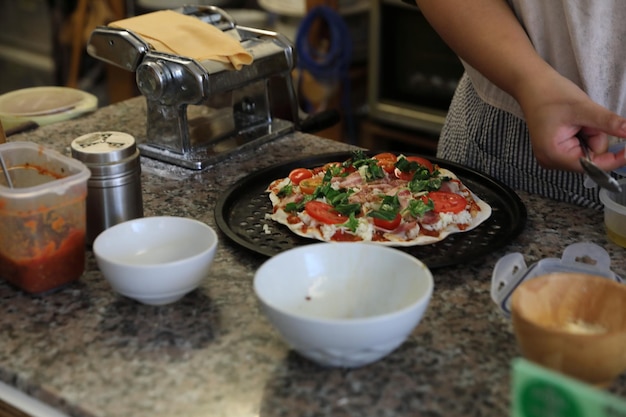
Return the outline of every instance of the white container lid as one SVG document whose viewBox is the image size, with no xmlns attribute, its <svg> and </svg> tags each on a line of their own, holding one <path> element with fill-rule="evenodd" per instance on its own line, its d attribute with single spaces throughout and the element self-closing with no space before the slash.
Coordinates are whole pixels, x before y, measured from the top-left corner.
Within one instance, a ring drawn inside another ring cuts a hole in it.
<svg viewBox="0 0 626 417">
<path fill-rule="evenodd" d="M 11 91 L 0 96 L 0 116 L 4 129 L 10 129 L 30 122 L 34 122 L 41 126 L 71 119 L 85 113 L 93 111 L 97 108 L 98 101 L 96 96 L 80 90 L 64 87 L 35 87 Z"/>
<path fill-rule="evenodd" d="M 528 268 L 521 253 L 509 253 L 498 260 L 492 273 L 491 297 L 505 316 L 510 316 L 510 299 L 515 289 L 524 281 L 542 275 L 555 272 L 574 272 L 602 276 L 618 282 L 623 282 L 622 278 L 613 272 L 610 267 L 610 255 L 601 247 L 591 242 L 579 242 L 566 247 L 561 258 L 544 258 Z"/>
</svg>

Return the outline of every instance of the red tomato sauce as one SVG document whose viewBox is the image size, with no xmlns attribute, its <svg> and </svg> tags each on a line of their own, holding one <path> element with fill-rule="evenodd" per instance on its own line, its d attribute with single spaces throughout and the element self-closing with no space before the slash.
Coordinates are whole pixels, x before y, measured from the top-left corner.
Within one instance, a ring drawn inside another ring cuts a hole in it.
<svg viewBox="0 0 626 417">
<path fill-rule="evenodd" d="M 68 235 L 58 246 L 53 243 L 47 246 L 38 254 L 30 258 L 10 259 L 0 254 L 0 275 L 12 284 L 30 293 L 40 293 L 55 289 L 78 279 L 83 274 L 85 263 L 85 230 L 72 229 Z"/>
<path fill-rule="evenodd" d="M 350 241 L 354 242 L 363 240 L 361 238 L 355 235 L 348 233 L 344 233 L 344 232 L 340 230 L 334 233 L 331 239 L 332 241 L 343 242 Z"/>
<path fill-rule="evenodd" d="M 384 237 L 384 233 L 376 230 L 372 236 L 372 241 L 378 241 L 382 242 L 389 241 L 388 239 Z"/>
<path fill-rule="evenodd" d="M 421 228 L 420 230 L 420 234 L 427 236 L 437 237 L 440 235 L 440 231 L 434 230 L 430 230 L 425 228 Z"/>
<path fill-rule="evenodd" d="M 297 224 L 301 222 L 301 220 L 297 215 L 289 214 L 287 218 L 287 222 L 290 224 Z"/>
</svg>

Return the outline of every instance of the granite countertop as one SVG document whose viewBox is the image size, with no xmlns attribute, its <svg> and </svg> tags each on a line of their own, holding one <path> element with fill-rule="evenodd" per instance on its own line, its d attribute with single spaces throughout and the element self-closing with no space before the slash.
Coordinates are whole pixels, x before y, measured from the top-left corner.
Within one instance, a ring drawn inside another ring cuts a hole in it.
<svg viewBox="0 0 626 417">
<path fill-rule="evenodd" d="M 436 290 L 423 320 L 403 345 L 383 360 L 359 369 L 324 369 L 290 351 L 260 312 L 252 288 L 253 273 L 267 259 L 235 244 L 222 234 L 214 265 L 201 287 L 174 304 L 158 307 L 143 305 L 115 294 L 98 271 L 92 253 L 88 251 L 86 272 L 79 281 L 57 292 L 42 296 L 31 296 L 0 282 L 0 380 L 71 416 L 91 417 L 126 416 L 138 417 L 175 416 L 250 417 L 301 416 L 502 416 L 510 414 L 510 360 L 520 356 L 509 321 L 500 314 L 490 297 L 491 274 L 497 259 L 509 252 L 521 252 L 529 265 L 545 257 L 559 257 L 566 246 L 577 241 L 591 241 L 605 248 L 611 256 L 613 271 L 626 277 L 624 249 L 606 240 L 601 212 L 572 206 L 520 192 L 519 196 L 529 210 L 525 230 L 509 244 L 472 263 L 433 270 Z M 233 183 L 260 168 L 299 157 L 349 149 L 349 145 L 295 132 L 235 156 L 199 173 L 141 157 L 145 216 L 168 215 L 192 217 L 217 228 L 214 216 L 215 202 Z M 72 120 L 9 137 L 9 141 L 26 140 L 47 145 L 69 155 L 69 143 L 76 137 L 93 131 L 116 130 L 132 133 L 139 142 L 145 140 L 145 104 L 141 96 Z M 610 390 L 626 397 L 626 376 L 622 376 Z"/>
</svg>

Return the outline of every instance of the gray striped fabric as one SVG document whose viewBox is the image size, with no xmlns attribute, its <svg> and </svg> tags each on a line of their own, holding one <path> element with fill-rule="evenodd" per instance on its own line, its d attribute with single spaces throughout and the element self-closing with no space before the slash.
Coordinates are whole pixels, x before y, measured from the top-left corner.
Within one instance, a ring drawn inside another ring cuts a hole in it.
<svg viewBox="0 0 626 417">
<path fill-rule="evenodd" d="M 453 161 L 487 174 L 498 179 L 514 189 L 521 190 L 553 199 L 591 208 L 599 209 L 603 207 L 599 200 L 597 188 L 590 189 L 583 187 L 584 178 L 583 174 L 544 169 L 539 166 L 533 155 L 528 131 L 525 122 L 516 116 L 487 104 L 476 93 L 468 76 L 463 75 L 449 109 L 448 115 L 439 140 L 437 156 L 443 159 Z"/>
</svg>

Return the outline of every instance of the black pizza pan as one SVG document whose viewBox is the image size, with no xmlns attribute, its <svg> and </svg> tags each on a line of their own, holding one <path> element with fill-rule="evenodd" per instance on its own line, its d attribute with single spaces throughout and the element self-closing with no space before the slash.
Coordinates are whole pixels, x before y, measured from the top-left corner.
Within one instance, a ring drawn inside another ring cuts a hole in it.
<svg viewBox="0 0 626 417">
<path fill-rule="evenodd" d="M 319 242 L 318 240 L 304 238 L 294 234 L 285 226 L 277 223 L 267 217 L 273 210 L 266 190 L 269 184 L 276 179 L 287 177 L 292 169 L 300 167 L 314 168 L 329 162 L 344 161 L 352 155 L 348 152 L 339 153 L 323 154 L 279 164 L 255 172 L 238 181 L 219 198 L 216 205 L 215 216 L 218 227 L 230 240 L 255 253 L 270 257 L 286 250 L 299 246 Z M 471 231 L 453 234 L 434 244 L 398 248 L 418 258 L 432 269 L 475 262 L 485 255 L 507 244 L 520 234 L 526 224 L 527 212 L 523 203 L 514 191 L 504 184 L 492 177 L 452 162 L 432 157 L 426 157 L 433 162 L 455 173 L 467 187 L 492 207 L 492 213 L 489 219 Z"/>
</svg>

